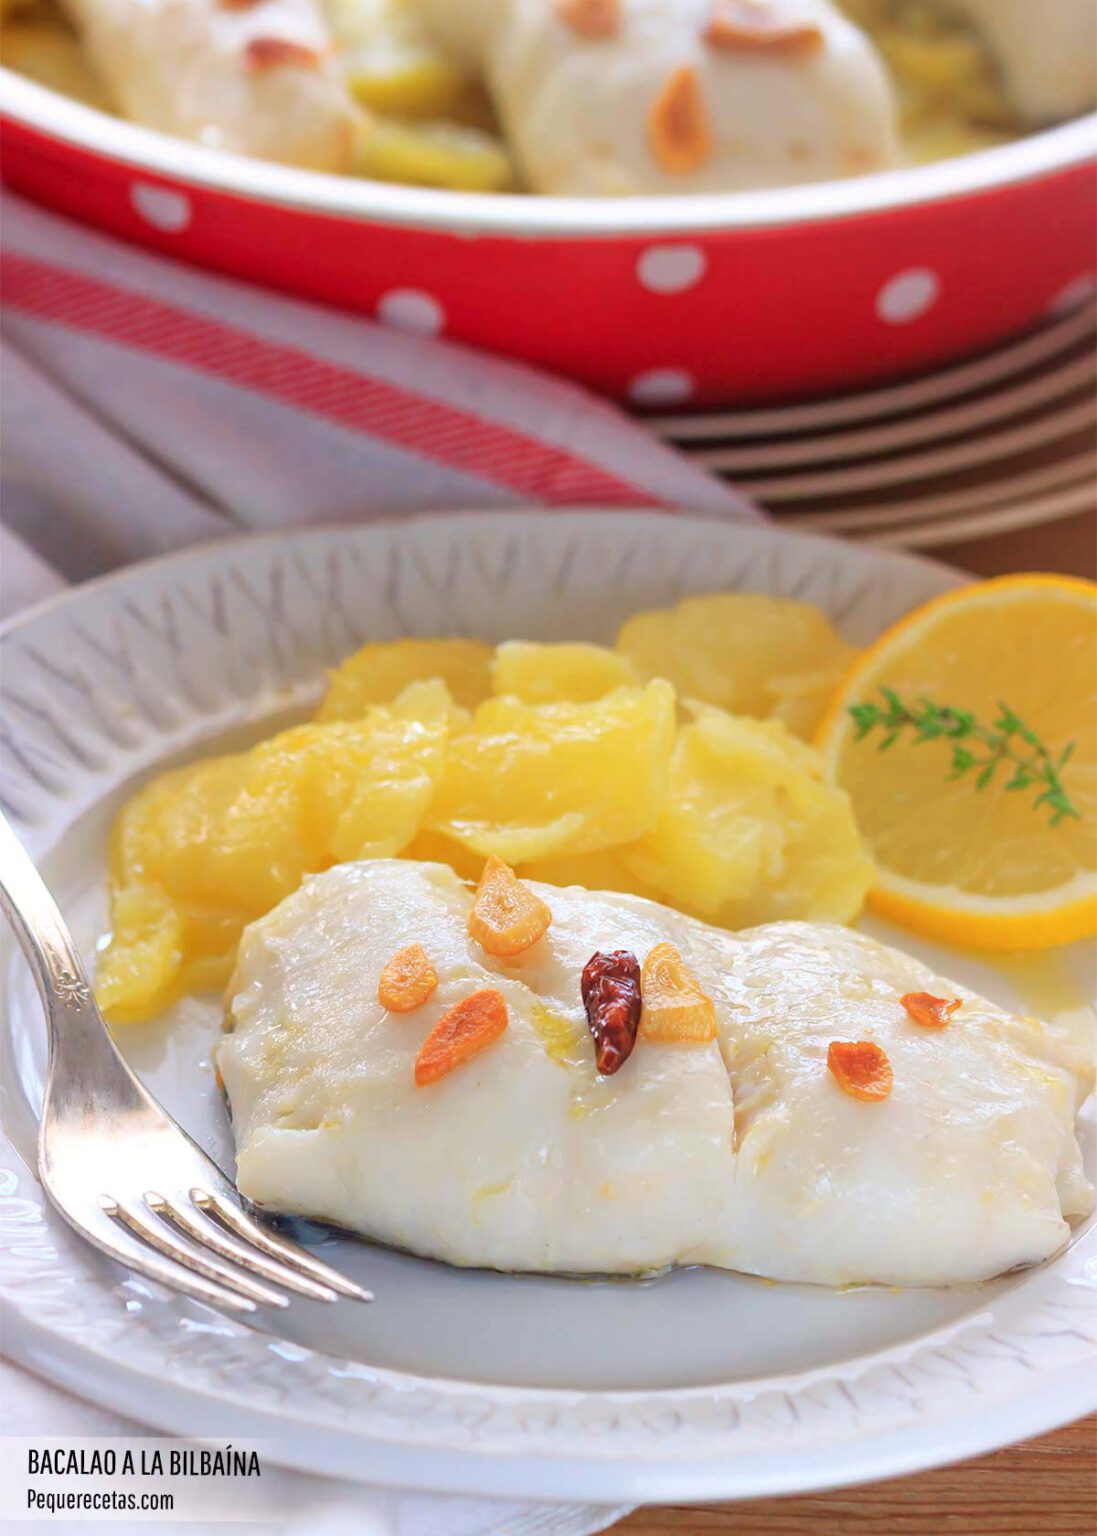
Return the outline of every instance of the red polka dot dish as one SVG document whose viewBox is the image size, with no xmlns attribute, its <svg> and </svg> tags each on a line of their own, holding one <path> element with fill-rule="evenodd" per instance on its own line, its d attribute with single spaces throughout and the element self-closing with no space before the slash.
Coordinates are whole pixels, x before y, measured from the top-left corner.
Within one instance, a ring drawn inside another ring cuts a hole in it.
<svg viewBox="0 0 1097 1536">
<path fill-rule="evenodd" d="M 643 410 L 681 410 L 819 395 L 901 376 L 990 345 L 1083 298 L 1094 287 L 1097 115 L 955 160 L 842 180 L 763 191 L 627 198 L 531 196 L 440 191 L 304 171 L 207 149 L 108 116 L 0 69 L 0 145 L 4 179 L 17 191 L 136 243 L 241 278 L 366 315 L 402 329 L 486 348 L 568 376 Z"/>
</svg>

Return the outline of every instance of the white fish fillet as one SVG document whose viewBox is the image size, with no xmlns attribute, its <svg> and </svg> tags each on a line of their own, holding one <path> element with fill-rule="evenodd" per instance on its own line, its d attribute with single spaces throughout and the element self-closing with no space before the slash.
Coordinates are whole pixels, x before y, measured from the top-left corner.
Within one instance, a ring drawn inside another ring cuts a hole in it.
<svg viewBox="0 0 1097 1536">
<path fill-rule="evenodd" d="M 817 26 L 822 47 L 806 53 L 715 48 L 702 37 L 712 0 L 626 0 L 615 36 L 589 40 L 569 26 L 551 0 L 476 0 L 459 7 L 451 0 L 414 0 L 440 42 L 466 67 L 475 66 L 483 73 L 508 139 L 531 189 L 543 193 L 586 196 L 733 190 L 803 183 L 882 169 L 899 163 L 895 100 L 887 72 L 871 41 L 827 0 L 773 0 L 773 13 Z M 665 171 L 653 155 L 649 135 L 650 110 L 672 73 L 683 65 L 695 70 L 713 146 L 706 163 L 685 174 Z"/>
<path fill-rule="evenodd" d="M 346 86 L 330 55 L 330 38 L 317 0 L 113 0 L 61 0 L 120 110 L 138 123 L 215 148 L 318 170 L 349 170 L 356 112 Z"/>
<path fill-rule="evenodd" d="M 1089 1080 L 1086 1050 L 1065 1031 L 1014 1016 L 944 981 L 905 955 L 843 928 L 786 922 L 732 935 L 636 897 L 536 885 L 554 915 L 547 936 L 511 963 L 491 959 L 466 933 L 471 894 L 447 867 L 396 860 L 343 865 L 313 879 L 245 933 L 227 1005 L 233 1026 L 216 1053 L 235 1122 L 240 1190 L 263 1207 L 325 1219 L 393 1245 L 460 1264 L 535 1271 L 632 1273 L 700 1262 L 778 1279 L 826 1283 L 946 1284 L 973 1281 L 1048 1257 L 1068 1238 L 1068 1220 L 1092 1206 L 1073 1125 Z M 674 942 L 716 1005 L 721 1039 L 705 1046 L 640 1042 L 616 1076 L 599 1078 L 580 996 L 580 972 L 594 950 L 631 949 L 640 960 L 660 941 Z M 480 986 L 496 986 L 509 1006 L 508 1030 L 478 1057 L 426 1089 L 413 1085 L 413 1058 L 430 1028 L 453 1003 Z M 896 1079 L 889 1099 L 870 1105 L 845 1095 L 825 1066 L 830 1040 L 876 1040 L 888 1054 Z M 414 1013 L 390 1015 L 376 1001 L 380 970 L 399 947 L 422 943 L 441 978 L 436 994 Z M 912 989 L 965 999 L 947 1029 L 930 1031 L 911 1023 L 898 999 Z"/>
</svg>

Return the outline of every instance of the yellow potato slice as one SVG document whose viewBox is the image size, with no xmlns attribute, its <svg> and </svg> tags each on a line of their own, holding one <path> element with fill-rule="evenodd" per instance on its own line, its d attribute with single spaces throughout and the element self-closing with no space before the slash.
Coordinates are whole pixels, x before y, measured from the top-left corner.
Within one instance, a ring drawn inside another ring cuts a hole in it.
<svg viewBox="0 0 1097 1536">
<path fill-rule="evenodd" d="M 821 610 L 807 604 L 758 594 L 736 593 L 689 598 L 672 609 L 636 614 L 622 626 L 616 645 L 644 678 L 666 677 L 682 696 L 694 698 L 736 714 L 780 718 L 805 737 L 814 730 L 832 694 L 857 652 L 838 636 Z"/>
<path fill-rule="evenodd" d="M 351 92 L 360 103 L 372 112 L 411 121 L 426 121 L 439 118 L 452 120 L 467 108 L 471 93 L 468 81 L 441 55 L 409 48 L 388 54 L 375 51 L 342 53 L 339 58 Z"/>
<path fill-rule="evenodd" d="M 363 121 L 356 136 L 353 164 L 355 173 L 371 179 L 468 191 L 502 191 L 513 187 L 515 180 L 514 167 L 503 141 L 495 134 L 478 127 L 451 121 L 407 123 L 394 119 L 375 116 Z"/>
<path fill-rule="evenodd" d="M 5 24 L 0 31 L 0 63 L 44 86 L 103 111 L 112 112 L 114 108 L 109 92 L 71 31 L 59 24 L 27 18 L 6 21 L 10 12 L 22 8 L 4 1 Z"/>
<path fill-rule="evenodd" d="M 523 878 L 563 887 L 575 885 L 590 889 L 620 892 L 659 899 L 653 888 L 646 887 L 625 862 L 619 849 L 608 848 L 595 852 L 534 861 L 519 865 L 517 871 Z"/>
<path fill-rule="evenodd" d="M 812 739 L 820 720 L 856 653 L 852 648 L 843 648 L 837 663 L 820 669 L 770 677 L 768 686 L 770 699 L 766 717 L 780 722 L 794 735 L 803 740 Z"/>
<path fill-rule="evenodd" d="M 588 889 L 620 891 L 657 899 L 655 891 L 645 888 L 612 848 L 596 852 L 528 862 L 517 866 L 516 873 L 522 878 L 559 886 L 578 885 Z M 484 867 L 485 858 L 440 833 L 423 829 L 399 855 L 405 859 L 446 864 L 462 879 L 474 885 L 478 883 Z"/>
<path fill-rule="evenodd" d="M 653 829 L 619 855 L 634 875 L 674 905 L 733 929 L 785 918 L 846 921 L 860 910 L 874 872 L 859 836 L 848 798 L 824 782 L 822 758 L 777 723 L 737 718 L 710 707 L 698 707 L 695 720 L 680 730 L 673 754 L 667 800 Z"/>
<path fill-rule="evenodd" d="M 608 648 L 582 643 L 542 644 L 512 640 L 497 647 L 491 670 L 493 689 L 496 694 L 511 695 L 529 704 L 596 701 L 619 687 L 638 687 L 640 679 L 628 658 Z"/>
<path fill-rule="evenodd" d="M 1017 118 L 1007 99 L 1001 75 L 981 34 L 965 18 L 947 13 L 946 7 L 921 0 L 846 0 L 842 8 L 870 32 L 887 65 L 898 97 L 901 133 L 907 157 L 912 163 L 927 163 L 1004 143 L 1018 136 Z"/>
<path fill-rule="evenodd" d="M 470 730 L 451 740 L 445 772 L 427 826 L 484 856 L 494 853 L 512 865 L 545 858 L 589 852 L 635 839 L 654 823 L 665 794 L 675 715 L 674 690 L 659 680 L 642 689 L 621 689 L 597 702 L 529 705 L 508 696 L 489 699 L 477 710 Z"/>
<path fill-rule="evenodd" d="M 491 647 L 479 641 L 456 638 L 450 639 L 410 639 L 367 645 L 351 655 L 329 675 L 328 688 L 315 717 L 318 722 L 358 719 L 371 705 L 392 703 L 410 684 L 437 679 L 444 683 L 455 701 L 466 709 L 473 709 L 490 695 Z"/>
<path fill-rule="evenodd" d="M 445 721 L 450 733 L 455 734 L 468 728 L 472 718 L 471 711 L 457 703 L 445 682 L 440 677 L 409 683 L 389 706 L 394 714 L 405 720 Z"/>
<path fill-rule="evenodd" d="M 161 1007 L 173 998 L 182 972 L 185 952 L 184 924 L 182 916 L 167 896 L 156 887 L 138 886 L 117 891 L 111 904 L 115 935 L 101 959 L 96 980 L 96 995 L 101 1008 L 114 1020 L 127 1019 L 152 1004 Z"/>
<path fill-rule="evenodd" d="M 462 879 L 474 884 L 478 883 L 483 870 L 485 858 L 442 834 L 424 829 L 418 832 L 414 839 L 402 850 L 401 857 L 411 860 L 447 864 Z"/>
<path fill-rule="evenodd" d="M 448 735 L 448 696 L 440 686 L 406 694 L 392 708 L 377 706 L 359 720 L 293 727 L 248 751 L 176 769 L 152 781 L 127 804 L 116 822 L 112 852 L 112 936 L 100 966 L 100 998 L 111 1017 L 141 1018 L 165 1005 L 182 986 L 197 984 L 193 968 L 206 962 L 206 980 L 221 977 L 245 924 L 268 911 L 298 886 L 304 875 L 349 859 L 394 856 L 413 840 L 429 808 L 442 772 Z"/>
<path fill-rule="evenodd" d="M 405 0 L 326 0 L 325 11 L 332 35 L 337 60 L 354 95 L 368 110 L 416 119 L 448 117 L 463 104 L 471 86 L 466 76 L 436 47 L 417 8 Z"/>
</svg>

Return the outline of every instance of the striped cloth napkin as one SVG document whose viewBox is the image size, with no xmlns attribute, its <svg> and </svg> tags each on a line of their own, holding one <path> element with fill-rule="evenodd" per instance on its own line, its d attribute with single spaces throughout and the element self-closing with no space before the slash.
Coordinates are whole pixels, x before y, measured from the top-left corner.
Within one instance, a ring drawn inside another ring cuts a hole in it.
<svg viewBox="0 0 1097 1536">
<path fill-rule="evenodd" d="M 242 530 L 288 524 L 359 521 L 388 511 L 525 505 L 682 506 L 740 520 L 759 515 L 741 496 L 677 456 L 620 411 L 571 385 L 452 344 L 279 297 L 130 249 L 5 194 L 0 201 L 0 275 L 4 304 L 0 328 L 0 610 L 8 614 L 50 592 L 128 562 Z M 284 1530 L 327 1536 L 350 1531 L 390 1536 L 582 1536 L 616 1520 L 625 1510 L 410 1496 L 280 1472 L 286 1483 Z M 43 1386 L 10 1365 L 0 1367 L 0 1391 L 9 1433 L 27 1434 L 41 1421 L 55 1434 L 131 1432 L 116 1416 Z"/>
<path fill-rule="evenodd" d="M 126 562 L 250 527 L 365 519 L 386 511 L 523 505 L 684 506 L 737 519 L 756 516 L 743 497 L 685 461 L 614 407 L 567 383 L 455 345 L 274 295 L 132 249 L 5 195 L 0 203 L 0 281 L 3 293 L 2 341 L 3 523 L 23 544 L 9 540 L 3 578 L 11 607 L 30 587 L 32 552 L 67 581 L 79 580 Z"/>
</svg>

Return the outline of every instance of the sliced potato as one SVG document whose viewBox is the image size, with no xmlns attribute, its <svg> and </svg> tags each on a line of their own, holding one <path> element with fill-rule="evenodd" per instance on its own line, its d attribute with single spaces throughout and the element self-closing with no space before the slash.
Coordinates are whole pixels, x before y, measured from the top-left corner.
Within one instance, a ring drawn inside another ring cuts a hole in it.
<svg viewBox="0 0 1097 1536">
<path fill-rule="evenodd" d="M 470 730 L 451 739 L 444 774 L 426 826 L 482 855 L 496 854 L 510 864 L 590 852 L 635 839 L 653 824 L 664 800 L 675 719 L 674 690 L 658 680 L 641 689 L 621 689 L 596 702 L 528 705 L 512 697 L 489 698 L 476 712 Z"/>
<path fill-rule="evenodd" d="M 519 866 L 518 873 L 524 878 L 562 887 L 577 885 L 593 890 L 608 890 L 659 899 L 656 891 L 643 883 L 624 861 L 619 849 L 604 849 L 597 852 L 533 861 Z"/>
<path fill-rule="evenodd" d="M 355 98 L 369 113 L 356 134 L 355 171 L 375 179 L 465 190 L 502 190 L 514 184 L 512 160 L 497 132 L 484 90 L 434 44 L 417 9 L 406 0 L 328 0 L 327 12 L 335 43 L 337 61 Z"/>
<path fill-rule="evenodd" d="M 687 599 L 672 609 L 640 613 L 627 620 L 618 634 L 617 647 L 645 678 L 660 676 L 670 680 L 684 698 L 693 698 L 737 714 L 778 718 L 804 737 L 811 735 L 832 693 L 857 653 L 833 629 L 823 612 L 809 604 L 752 593 L 724 593 Z"/>
<path fill-rule="evenodd" d="M 786 918 L 847 921 L 859 912 L 872 878 L 872 866 L 857 829 L 848 797 L 824 782 L 822 758 L 778 723 L 733 717 L 718 709 L 700 705 L 695 720 L 680 730 L 672 759 L 668 795 L 654 828 L 619 856 L 636 877 L 674 905 L 733 929 Z"/>
<path fill-rule="evenodd" d="M 392 707 L 376 706 L 357 720 L 295 726 L 244 752 L 187 765 L 156 777 L 127 803 L 115 824 L 112 847 L 112 935 L 100 961 L 97 983 L 101 1003 L 115 1019 L 148 1017 L 182 990 L 223 980 L 242 929 L 293 891 L 304 876 L 350 859 L 396 856 L 416 835 L 431 803 L 444 763 L 450 700 L 441 684 L 414 684 Z"/>
<path fill-rule="evenodd" d="M 392 118 L 373 117 L 361 124 L 356 140 L 354 168 L 357 174 L 379 180 L 468 191 L 503 191 L 514 186 L 514 167 L 502 139 L 482 129 L 452 122 L 405 123 Z"/>
<path fill-rule="evenodd" d="M 112 112 L 114 107 L 109 93 L 73 34 L 60 24 L 46 21 L 16 19 L 0 27 L 0 63 L 18 73 L 60 93 L 103 111 Z"/>
<path fill-rule="evenodd" d="M 315 717 L 318 721 L 347 720 L 361 717 L 371 705 L 393 703 L 410 685 L 440 680 L 458 705 L 471 710 L 489 696 L 492 647 L 480 641 L 454 638 L 450 639 L 411 639 L 369 644 L 357 650 L 329 674 L 327 690 Z"/>
<path fill-rule="evenodd" d="M 402 852 L 400 856 L 408 860 L 448 864 L 460 878 L 474 884 L 479 881 L 485 862 L 484 856 L 475 853 L 461 844 L 434 831 L 421 830 Z"/>
<path fill-rule="evenodd" d="M 588 702 L 600 699 L 617 688 L 638 686 L 641 679 L 626 656 L 604 647 L 583 643 L 542 644 L 512 640 L 497 647 L 492 665 L 492 685 L 495 693 L 512 695 L 529 704 L 561 702 Z"/>
<path fill-rule="evenodd" d="M 326 0 L 325 10 L 335 46 L 337 59 L 355 96 L 366 107 L 376 112 L 416 119 L 447 117 L 459 109 L 471 90 L 468 78 L 434 45 L 417 9 L 405 0 Z"/>
</svg>

